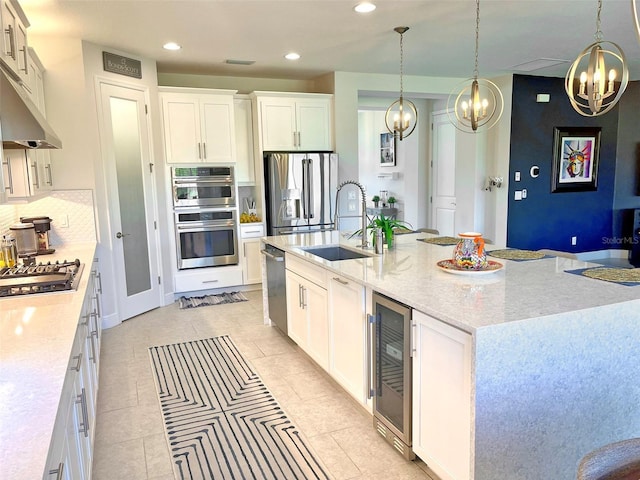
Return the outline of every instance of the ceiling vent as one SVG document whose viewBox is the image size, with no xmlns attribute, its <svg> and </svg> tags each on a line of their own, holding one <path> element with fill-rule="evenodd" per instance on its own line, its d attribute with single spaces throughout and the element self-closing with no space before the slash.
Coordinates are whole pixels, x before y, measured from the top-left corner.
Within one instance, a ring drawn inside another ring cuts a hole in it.
<svg viewBox="0 0 640 480">
<path fill-rule="evenodd" d="M 571 61 L 560 59 L 541 58 L 539 59 L 526 62 L 510 67 L 508 70 L 523 72 L 529 72 L 546 68 L 562 64 L 567 64 Z"/>
<path fill-rule="evenodd" d="M 226 64 L 235 65 L 244 65 L 246 66 L 251 65 L 255 63 L 255 61 L 249 60 L 228 59 L 227 59 L 225 62 Z"/>
</svg>

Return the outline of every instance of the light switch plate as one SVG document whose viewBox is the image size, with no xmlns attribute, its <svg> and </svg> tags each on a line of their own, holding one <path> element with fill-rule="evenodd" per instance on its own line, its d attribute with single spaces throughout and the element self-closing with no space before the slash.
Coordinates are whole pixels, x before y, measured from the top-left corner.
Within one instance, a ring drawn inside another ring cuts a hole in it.
<svg viewBox="0 0 640 480">
<path fill-rule="evenodd" d="M 522 191 L 518 190 L 516 192 L 515 190 L 515 195 L 514 199 L 517 201 L 522 200 L 523 196 L 522 195 Z"/>
<path fill-rule="evenodd" d="M 520 181 L 521 177 L 521 173 L 520 171 L 516 171 L 515 174 L 515 181 L 518 182 Z"/>
</svg>

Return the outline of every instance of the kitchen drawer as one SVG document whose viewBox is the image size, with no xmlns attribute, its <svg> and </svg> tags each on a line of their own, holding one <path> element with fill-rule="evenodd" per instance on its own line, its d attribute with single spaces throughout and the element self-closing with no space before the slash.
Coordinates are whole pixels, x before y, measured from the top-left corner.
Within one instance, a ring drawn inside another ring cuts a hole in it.
<svg viewBox="0 0 640 480">
<path fill-rule="evenodd" d="M 260 237 L 264 236 L 264 225 L 260 223 L 252 223 L 248 224 L 240 224 L 240 237 L 244 239 L 245 238 L 251 238 Z"/>
<path fill-rule="evenodd" d="M 234 286 L 238 286 L 243 284 L 242 270 L 241 266 L 231 266 L 229 267 L 221 267 L 201 268 L 177 272 L 175 278 L 175 293 L 222 288 Z"/>
<path fill-rule="evenodd" d="M 293 255 L 286 254 L 285 262 L 286 264 L 286 269 L 290 270 L 308 280 L 325 289 L 327 288 L 327 272 L 323 267 L 314 265 L 310 262 L 301 259 Z"/>
</svg>

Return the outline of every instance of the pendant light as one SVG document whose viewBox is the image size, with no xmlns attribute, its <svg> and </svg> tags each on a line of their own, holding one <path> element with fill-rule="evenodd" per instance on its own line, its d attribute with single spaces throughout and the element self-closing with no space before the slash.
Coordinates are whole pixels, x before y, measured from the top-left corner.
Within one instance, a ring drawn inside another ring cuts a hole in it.
<svg viewBox="0 0 640 480">
<path fill-rule="evenodd" d="M 502 93 L 496 84 L 487 79 L 478 78 L 479 22 L 479 0 L 476 0 L 475 58 L 473 77 L 462 82 L 449 96 L 447 110 L 451 122 L 458 130 L 469 133 L 491 129 L 501 118 L 504 104 Z"/>
<path fill-rule="evenodd" d="M 594 117 L 605 114 L 615 106 L 627 87 L 629 76 L 627 64 L 624 53 L 618 45 L 612 42 L 603 41 L 603 34 L 600 28 L 601 18 L 602 0 L 598 0 L 595 41 L 581 52 L 571 66 L 565 78 L 565 89 L 574 110 L 581 115 L 587 117 Z M 616 88 L 616 79 L 619 70 L 621 72 L 620 81 Z M 582 71 L 577 78 L 576 71 Z"/>
<path fill-rule="evenodd" d="M 410 27 L 401 26 L 394 29 L 394 31 L 400 34 L 400 94 L 399 99 L 392 103 L 388 108 L 385 115 L 385 122 L 387 130 L 400 140 L 410 135 L 414 130 L 417 124 L 418 118 L 417 110 L 414 104 L 410 101 L 403 98 L 403 35 Z"/>
</svg>

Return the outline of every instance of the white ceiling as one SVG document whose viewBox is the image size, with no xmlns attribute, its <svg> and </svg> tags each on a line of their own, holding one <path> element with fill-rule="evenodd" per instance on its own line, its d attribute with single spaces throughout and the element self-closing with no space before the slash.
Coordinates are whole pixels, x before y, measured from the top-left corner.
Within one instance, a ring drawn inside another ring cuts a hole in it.
<svg viewBox="0 0 640 480">
<path fill-rule="evenodd" d="M 60 0 L 19 0 L 31 24 L 29 34 L 37 37 L 50 35 L 76 37 L 132 54 L 157 60 L 158 71 L 166 72 L 277 78 L 308 79 L 333 71 L 397 74 L 399 70 L 399 35 L 392 30 L 403 24 L 411 28 L 404 36 L 404 75 L 471 77 L 473 72 L 475 25 L 475 2 L 471 0 L 374 0 L 378 7 L 373 13 L 362 15 L 352 11 L 357 0 L 221 0 L 178 1 Z M 594 39 L 597 0 L 482 0 L 480 4 L 480 38 L 479 69 L 481 77 L 492 77 L 513 72 L 535 75 L 564 77 L 571 62 Z M 631 79 L 640 79 L 640 43 L 636 35 L 631 15 L 631 0 L 603 0 L 602 27 L 604 39 L 621 45 L 630 64 Z M 514 66 L 544 58 L 564 60 L 563 64 L 528 72 Z M 184 47 L 178 52 L 165 52 L 161 47 L 166 41 L 176 41 Z M 226 59 L 255 60 L 252 66 L 226 65 Z M 282 56 L 293 49 L 303 57 L 296 62 L 285 60 Z"/>
</svg>

